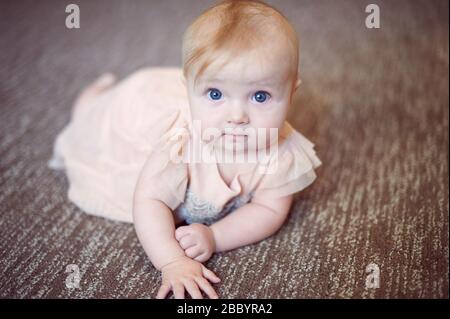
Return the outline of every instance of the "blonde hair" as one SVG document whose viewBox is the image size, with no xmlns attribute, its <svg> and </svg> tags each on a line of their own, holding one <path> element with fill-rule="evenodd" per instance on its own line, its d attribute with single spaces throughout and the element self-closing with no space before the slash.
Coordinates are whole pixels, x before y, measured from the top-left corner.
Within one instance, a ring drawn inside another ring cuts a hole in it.
<svg viewBox="0 0 450 319">
<path fill-rule="evenodd" d="M 183 36 L 182 54 L 183 73 L 186 79 L 194 66 L 198 64 L 199 68 L 194 76 L 195 80 L 202 75 L 220 53 L 228 53 L 228 57 L 237 55 L 245 51 L 249 51 L 275 39 L 281 39 L 287 42 L 292 60 L 292 74 L 297 81 L 299 57 L 299 41 L 296 31 L 283 14 L 271 6 L 259 0 L 225 0 L 206 10 L 188 27 Z M 222 65 L 228 61 L 226 59 Z"/>
</svg>

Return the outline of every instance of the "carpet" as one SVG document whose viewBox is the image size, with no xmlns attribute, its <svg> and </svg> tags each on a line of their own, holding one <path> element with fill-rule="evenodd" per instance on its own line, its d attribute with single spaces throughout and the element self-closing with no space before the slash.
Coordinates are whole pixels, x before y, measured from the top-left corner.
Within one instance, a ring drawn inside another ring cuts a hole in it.
<svg viewBox="0 0 450 319">
<path fill-rule="evenodd" d="M 291 124 L 313 142 L 323 164 L 317 171 L 318 177 L 314 184 L 298 194 L 285 225 L 270 239 L 229 252 L 216 254 L 205 264 L 223 280 L 215 286 L 220 298 L 448 298 L 449 235 L 448 166 L 448 118 L 449 92 L 448 1 L 376 1 L 380 8 L 380 29 L 367 29 L 364 1 L 305 1 L 269 1 L 285 14 L 299 32 L 301 45 L 300 70 L 303 81 L 288 118 Z M 139 243 L 132 225 L 114 222 L 85 214 L 67 199 L 68 184 L 64 173 L 48 169 L 46 164 L 51 154 L 53 140 L 69 120 L 71 106 L 79 91 L 103 72 L 111 71 L 122 77 L 144 66 L 179 66 L 181 62 L 181 35 L 191 21 L 214 2 L 202 0 L 178 1 L 76 1 L 80 8 L 80 29 L 65 28 L 65 2 L 20 0 L 0 2 L 0 278 L 0 298 L 154 298 L 160 283 L 160 274 L 150 263 Z M 66 283 L 72 273 L 69 265 L 77 265 L 80 275 L 79 288 L 67 288 Z"/>
</svg>

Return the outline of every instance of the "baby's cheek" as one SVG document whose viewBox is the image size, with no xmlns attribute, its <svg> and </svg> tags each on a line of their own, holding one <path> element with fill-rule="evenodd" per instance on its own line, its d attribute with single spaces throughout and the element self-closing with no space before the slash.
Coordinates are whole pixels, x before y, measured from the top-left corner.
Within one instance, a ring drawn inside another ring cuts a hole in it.
<svg viewBox="0 0 450 319">
<path fill-rule="evenodd" d="M 250 150 L 259 149 L 257 150 L 269 149 L 270 146 L 276 144 L 279 138 L 280 129 L 276 128 L 265 128 L 263 129 L 259 129 L 255 135 L 249 136 L 248 141 L 249 148 Z"/>
<path fill-rule="evenodd" d="M 203 120 L 199 119 L 195 119 L 194 121 L 193 119 L 193 129 L 195 133 L 203 142 L 208 143 L 218 139 L 222 133 L 222 132 L 220 128 L 220 124 L 210 121 Z"/>
<path fill-rule="evenodd" d="M 219 133 L 215 131 L 218 131 L 210 128 L 208 129 L 203 130 L 202 135 L 202 141 L 205 143 L 210 143 L 214 141 L 217 137 Z"/>
</svg>

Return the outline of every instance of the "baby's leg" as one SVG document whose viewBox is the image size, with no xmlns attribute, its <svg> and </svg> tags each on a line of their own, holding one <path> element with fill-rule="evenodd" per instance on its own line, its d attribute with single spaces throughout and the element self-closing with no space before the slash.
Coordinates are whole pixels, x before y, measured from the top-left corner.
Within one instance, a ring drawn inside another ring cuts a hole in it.
<svg viewBox="0 0 450 319">
<path fill-rule="evenodd" d="M 99 78 L 89 85 L 80 93 L 75 102 L 72 111 L 72 116 L 77 116 L 81 109 L 86 106 L 88 101 L 94 98 L 107 89 L 111 87 L 116 83 L 117 79 L 115 75 L 111 73 L 105 73 L 99 77 Z"/>
</svg>

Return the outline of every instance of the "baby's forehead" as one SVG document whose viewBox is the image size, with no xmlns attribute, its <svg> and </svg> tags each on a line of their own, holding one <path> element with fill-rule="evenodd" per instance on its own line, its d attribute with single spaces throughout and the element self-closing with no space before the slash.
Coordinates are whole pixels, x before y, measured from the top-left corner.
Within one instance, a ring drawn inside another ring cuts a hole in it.
<svg viewBox="0 0 450 319">
<path fill-rule="evenodd" d="M 248 67 L 244 69 L 245 68 L 234 67 L 230 64 L 214 73 L 210 72 L 205 72 L 201 78 L 201 82 L 210 82 L 219 83 L 236 82 L 249 85 L 260 84 L 271 84 L 275 83 L 279 81 L 282 74 L 281 74 L 280 70 L 276 70 L 276 69 L 268 71 L 259 70 L 255 68 Z"/>
<path fill-rule="evenodd" d="M 200 82 L 214 82 L 218 83 L 231 82 L 237 82 L 250 85 L 259 84 L 277 84 L 280 82 L 284 82 L 292 73 L 294 66 L 285 59 L 272 59 L 268 57 L 269 56 L 249 54 L 226 59 L 226 57 L 219 57 L 214 61 L 208 67 L 199 78 Z"/>
</svg>

